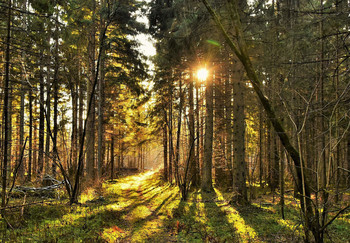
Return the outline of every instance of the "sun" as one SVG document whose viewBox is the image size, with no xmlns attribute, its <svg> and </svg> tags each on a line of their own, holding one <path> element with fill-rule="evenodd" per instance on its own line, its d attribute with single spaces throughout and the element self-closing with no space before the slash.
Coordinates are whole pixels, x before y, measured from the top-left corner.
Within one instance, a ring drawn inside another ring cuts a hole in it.
<svg viewBox="0 0 350 243">
<path fill-rule="evenodd" d="M 206 68 L 202 68 L 197 71 L 197 76 L 200 81 L 205 81 L 207 79 L 209 72 Z"/>
</svg>

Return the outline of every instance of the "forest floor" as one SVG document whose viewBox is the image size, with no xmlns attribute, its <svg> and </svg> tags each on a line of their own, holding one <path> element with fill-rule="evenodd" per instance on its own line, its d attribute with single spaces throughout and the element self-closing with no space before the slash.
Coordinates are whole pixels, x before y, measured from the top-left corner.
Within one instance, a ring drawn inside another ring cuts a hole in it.
<svg viewBox="0 0 350 243">
<path fill-rule="evenodd" d="M 228 201 L 229 194 L 223 194 L 218 190 L 211 194 L 204 194 L 199 191 L 191 193 L 188 202 L 181 201 L 178 188 L 162 181 L 159 172 L 150 171 L 140 174 L 129 176 L 104 183 L 98 190 L 92 188 L 85 191 L 81 198 L 81 205 L 68 206 L 67 201 L 63 199 L 41 204 L 34 204 L 21 210 L 8 213 L 7 220 L 11 227 L 5 225 L 4 221 L 0 221 L 0 236 L 3 242 L 296 242 L 302 241 L 302 230 L 297 205 L 291 196 L 286 195 L 286 220 L 281 220 L 279 209 L 278 200 L 273 200 L 272 194 L 260 195 L 248 207 L 231 206 Z M 350 212 L 338 218 L 330 227 L 327 233 L 327 242 L 349 242 L 350 228 Z"/>
</svg>

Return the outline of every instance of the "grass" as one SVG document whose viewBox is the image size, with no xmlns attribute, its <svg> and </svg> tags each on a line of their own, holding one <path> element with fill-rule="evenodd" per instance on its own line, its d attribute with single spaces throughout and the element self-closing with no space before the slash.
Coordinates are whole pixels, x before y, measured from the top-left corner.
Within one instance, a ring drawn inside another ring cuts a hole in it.
<svg viewBox="0 0 350 243">
<path fill-rule="evenodd" d="M 181 201 L 177 188 L 161 181 L 159 172 L 147 172 L 104 183 L 98 192 L 90 187 L 81 197 L 81 205 L 68 206 L 67 201 L 60 201 L 53 204 L 34 205 L 25 209 L 22 216 L 19 212 L 9 213 L 7 219 L 14 229 L 6 228 L 3 219 L 0 223 L 1 237 L 4 242 L 298 242 L 302 241 L 302 228 L 300 224 L 298 209 L 293 202 L 292 197 L 287 197 L 286 220 L 280 218 L 278 204 L 271 201 L 272 195 L 267 195 L 259 198 L 247 207 L 232 206 L 228 202 L 229 194 L 223 194 L 218 190 L 210 194 L 199 191 L 192 192 L 187 202 Z M 328 236 L 335 242 L 348 242 L 350 226 L 350 212 L 336 220 L 329 229 Z"/>
</svg>

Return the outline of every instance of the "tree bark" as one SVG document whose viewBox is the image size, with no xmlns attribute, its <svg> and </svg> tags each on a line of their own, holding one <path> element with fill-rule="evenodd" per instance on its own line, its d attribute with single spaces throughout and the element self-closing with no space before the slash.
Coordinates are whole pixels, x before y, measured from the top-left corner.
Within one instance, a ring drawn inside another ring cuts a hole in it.
<svg viewBox="0 0 350 243">
<path fill-rule="evenodd" d="M 46 99 L 46 117 L 47 115 L 46 124 L 46 129 L 45 133 L 44 133 L 46 137 L 45 146 L 45 151 L 43 163 L 44 163 L 43 167 L 44 171 L 44 173 L 49 173 L 50 151 L 50 139 L 51 139 L 48 131 L 52 130 L 51 129 L 51 48 L 50 50 L 51 45 L 50 43 L 52 31 L 51 33 L 51 25 L 49 21 L 48 25 L 47 32 L 47 46 L 48 44 L 47 52 L 46 61 L 47 59 L 46 68 Z M 45 121 L 45 116 L 44 119 Z"/>
<path fill-rule="evenodd" d="M 169 144 L 169 171 L 168 175 L 169 177 L 169 181 L 172 185 L 173 179 L 173 154 L 173 141 L 172 130 L 173 125 L 172 121 L 173 105 L 172 106 L 173 99 L 173 95 L 172 93 L 173 91 L 171 83 L 169 86 L 170 91 L 169 110 L 169 122 Z"/>
<path fill-rule="evenodd" d="M 168 130 L 167 127 L 168 124 L 167 119 L 167 113 L 165 109 L 164 110 L 164 116 L 163 133 L 163 164 L 164 169 L 163 176 L 165 181 L 168 181 L 168 152 L 167 145 L 168 147 L 167 130 Z"/>
<path fill-rule="evenodd" d="M 104 57 L 105 59 L 105 51 L 101 54 L 100 71 L 99 75 L 98 94 L 98 151 L 97 158 L 98 156 L 97 165 L 97 178 L 100 179 L 102 175 L 103 158 L 104 150 L 104 142 L 105 144 L 104 135 L 104 98 L 105 100 L 104 93 L 104 86 L 105 72 L 104 68 L 105 64 Z M 105 28 L 105 25 L 104 20 L 101 15 L 100 24 L 100 28 L 101 30 Z M 101 5 L 103 6 L 105 5 L 104 1 L 102 1 Z M 100 37 L 100 42 L 103 37 L 101 35 Z"/>
<path fill-rule="evenodd" d="M 175 172 L 175 177 L 176 183 L 179 187 L 180 183 L 179 166 L 180 156 L 180 146 L 181 132 L 182 118 L 183 102 L 182 83 L 182 78 L 180 75 L 179 82 L 179 93 L 180 99 L 179 110 L 179 114 L 177 126 L 176 149 L 174 164 Z"/>
<path fill-rule="evenodd" d="M 89 115 L 87 118 L 87 127 L 86 136 L 87 140 L 86 145 L 86 163 L 87 175 L 90 180 L 95 180 L 95 94 L 93 86 L 96 74 L 95 69 L 95 39 L 96 30 L 94 20 L 91 25 L 88 47 L 88 52 L 89 74 L 89 78 L 87 88 L 88 94 L 87 99 L 91 99 L 91 105 Z M 96 4 L 95 0 L 93 0 L 93 8 L 92 6 L 93 17 L 95 13 Z"/>
<path fill-rule="evenodd" d="M 198 184 L 197 177 L 198 179 L 197 172 L 198 174 L 195 156 L 195 131 L 194 110 L 194 98 L 193 91 L 194 93 L 193 75 L 190 76 L 188 95 L 189 93 L 189 98 L 188 96 L 189 102 L 189 134 L 190 132 L 189 141 L 190 152 L 189 150 L 190 158 L 189 157 L 190 168 L 190 174 L 191 184 L 193 188 L 198 188 Z"/>
<path fill-rule="evenodd" d="M 12 1 L 10 0 L 8 2 L 8 8 L 7 29 L 6 46 L 5 63 L 4 98 L 4 108 L 3 113 L 4 131 L 5 133 L 4 138 L 3 153 L 4 157 L 2 165 L 2 201 L 1 205 L 3 209 L 6 205 L 6 198 L 7 176 L 8 164 L 11 163 L 11 159 L 8 153 L 9 151 L 9 142 L 10 138 L 9 129 L 9 99 L 10 77 L 10 52 L 11 30 L 11 13 Z M 5 216 L 5 208 L 1 213 L 4 218 Z"/>
<path fill-rule="evenodd" d="M 214 191 L 212 183 L 212 163 L 213 141 L 213 80 L 207 80 L 206 83 L 205 97 L 206 101 L 206 107 L 205 126 L 204 149 L 204 153 L 202 173 L 202 178 L 201 187 L 202 191 L 206 192 L 210 192 Z"/>
<path fill-rule="evenodd" d="M 111 135 L 111 148 L 110 155 L 111 171 L 111 177 L 110 177 L 112 181 L 114 178 L 115 171 L 114 156 L 114 137 L 115 136 Z"/>
<path fill-rule="evenodd" d="M 27 177 L 27 181 L 31 182 L 32 171 L 32 167 L 33 149 L 33 103 L 33 99 L 32 88 L 30 88 L 29 91 L 29 99 L 28 97 L 29 103 L 29 145 L 28 158 Z"/>
<path fill-rule="evenodd" d="M 54 115 L 53 142 L 53 149 L 55 150 L 57 149 L 58 131 L 58 100 L 59 84 L 58 86 L 59 80 L 59 76 L 58 78 L 59 72 L 59 39 L 58 18 L 58 11 L 56 14 L 56 18 L 55 39 L 55 49 L 54 60 L 55 58 L 54 71 L 53 87 L 54 95 L 54 108 L 53 106 L 54 111 Z M 55 179 L 56 175 L 56 164 L 52 161 L 51 170 L 52 175 Z M 54 151 L 54 156 L 58 155 L 58 151 Z"/>
<path fill-rule="evenodd" d="M 244 89 L 245 89 L 242 75 L 240 65 L 236 61 L 233 76 L 233 97 L 234 101 L 233 106 L 233 167 L 233 173 L 234 177 L 233 179 L 235 195 L 232 199 L 233 203 L 243 204 L 243 205 L 248 203 L 246 183 L 246 174 L 245 151 L 245 125 L 244 102 Z"/>
</svg>

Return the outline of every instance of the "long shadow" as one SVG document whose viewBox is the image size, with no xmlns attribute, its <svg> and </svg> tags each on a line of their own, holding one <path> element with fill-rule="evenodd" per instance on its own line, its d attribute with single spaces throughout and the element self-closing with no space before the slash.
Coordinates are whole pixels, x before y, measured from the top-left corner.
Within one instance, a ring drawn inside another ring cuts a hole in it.
<svg viewBox="0 0 350 243">
<path fill-rule="evenodd" d="M 160 190 L 155 186 L 160 183 L 147 183 L 148 181 L 138 188 L 131 189 L 132 193 L 136 194 L 132 196 L 118 194 L 114 194 L 117 196 L 116 200 L 108 200 L 113 198 L 113 192 L 106 196 L 107 200 L 97 203 L 85 204 L 81 206 L 86 210 L 92 212 L 92 214 L 84 216 L 80 215 L 81 217 L 77 219 L 63 220 L 63 217 L 67 216 L 70 210 L 77 211 L 73 208 L 69 208 L 62 204 L 62 210 L 57 210 L 56 208 L 49 206 L 34 206 L 28 211 L 26 211 L 25 217 L 29 220 L 28 223 L 35 223 L 34 231 L 43 231 L 48 238 L 51 234 L 53 237 L 57 234 L 51 232 L 56 231 L 58 235 L 66 235 L 72 234 L 73 236 L 77 234 L 80 237 L 89 231 L 89 225 L 92 224 L 103 225 L 103 222 L 94 222 L 101 218 L 105 219 L 105 222 L 117 221 L 127 228 L 130 224 L 121 218 L 126 215 L 139 206 L 149 204 L 158 194 L 162 194 L 169 187 L 165 186 Z M 130 205 L 119 210 L 109 210 L 107 209 L 98 213 L 94 213 L 93 210 L 95 210 L 102 206 L 118 203 L 118 199 L 122 196 L 125 200 L 132 201 Z M 56 220 L 60 221 L 59 223 L 55 223 L 55 230 L 44 227 Z M 144 187 L 147 191 L 146 192 L 142 191 Z M 157 189 L 157 192 L 152 192 Z M 32 216 L 36 218 L 31 219 Z M 75 229 L 72 230 L 73 225 Z"/>
<path fill-rule="evenodd" d="M 108 203 L 83 205 L 82 207 L 85 211 L 77 216 L 80 218 L 63 220 L 63 216 L 68 214 L 63 214 L 56 217 L 51 217 L 52 220 L 62 218 L 62 220 L 58 220 L 54 225 L 49 223 L 47 218 L 43 219 L 43 221 L 37 223 L 36 230 L 35 231 L 40 233 L 34 235 L 26 234 L 26 237 L 35 241 L 42 240 L 55 241 L 61 238 L 67 241 L 74 241 L 78 239 L 84 242 L 95 242 L 104 241 L 101 237 L 101 231 L 106 228 L 117 226 L 122 229 L 130 229 L 134 226 L 125 219 L 125 216 L 131 212 L 136 208 L 140 206 L 150 204 L 153 199 L 157 197 L 157 193 L 153 193 L 155 194 L 141 201 L 139 197 L 136 204 L 135 202 L 128 206 L 117 210 L 111 209 L 103 209 L 99 211 L 99 207 L 110 205 Z M 156 213 L 161 209 L 162 205 L 159 205 L 154 213 Z M 163 188 L 158 193 L 162 193 L 168 188 Z M 52 228 L 43 227 L 48 224 Z M 22 237 L 24 232 L 18 232 Z M 76 216 L 79 213 L 75 212 Z"/>
<path fill-rule="evenodd" d="M 285 221 L 285 224 L 282 224 L 279 220 L 280 215 L 275 215 L 279 213 L 277 211 L 271 210 L 258 207 L 254 205 L 247 206 L 241 207 L 236 207 L 236 209 L 244 220 L 246 224 L 253 228 L 257 234 L 259 239 L 265 241 L 274 242 L 301 242 L 302 240 L 301 235 L 298 234 L 295 227 L 298 225 L 293 221 L 294 225 L 288 225 L 288 221 Z"/>
<path fill-rule="evenodd" d="M 208 226 L 211 227 L 214 234 L 210 237 L 212 237 L 214 241 L 221 242 L 238 242 L 239 240 L 236 234 L 236 230 L 232 224 L 227 220 L 226 213 L 222 211 L 215 200 L 217 195 L 214 193 L 207 193 L 201 192 L 202 200 L 204 205 L 204 209 L 207 216 L 208 222 Z"/>
<path fill-rule="evenodd" d="M 169 218 L 164 221 L 164 229 L 153 236 L 146 239 L 147 242 L 167 242 L 171 241 L 184 242 L 237 242 L 234 234 L 234 230 L 225 217 L 225 215 L 215 203 L 212 199 L 213 194 L 209 195 L 195 192 L 189 196 L 188 202 L 180 201 L 179 206 L 173 209 L 173 217 Z"/>
</svg>

